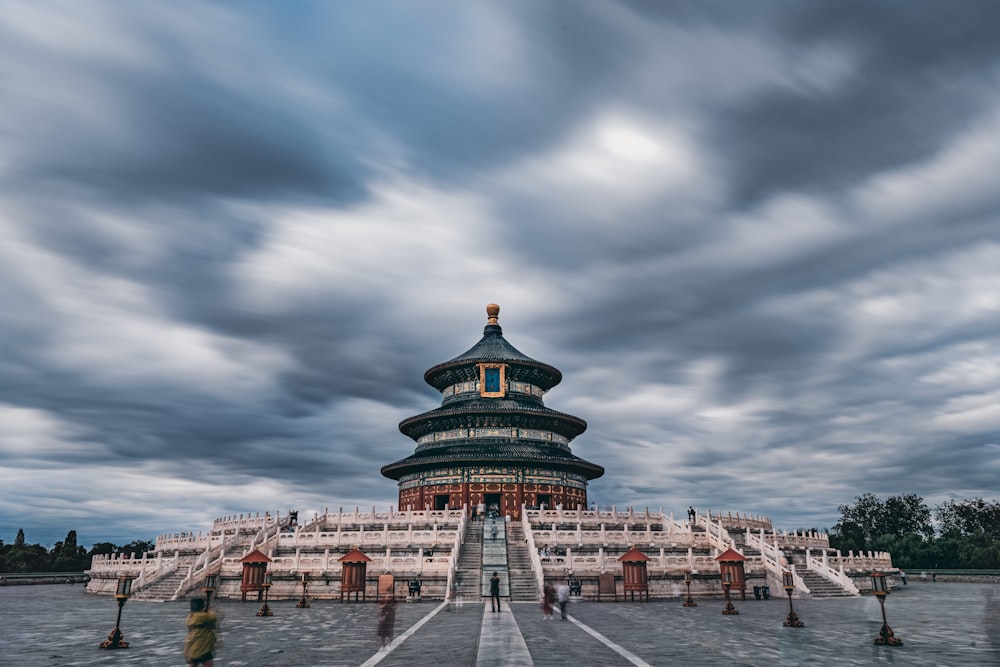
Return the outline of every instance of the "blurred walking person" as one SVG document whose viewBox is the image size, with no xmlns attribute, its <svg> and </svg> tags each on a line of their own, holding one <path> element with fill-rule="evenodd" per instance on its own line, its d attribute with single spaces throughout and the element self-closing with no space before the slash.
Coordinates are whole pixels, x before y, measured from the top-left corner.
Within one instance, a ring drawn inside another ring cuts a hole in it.
<svg viewBox="0 0 1000 667">
<path fill-rule="evenodd" d="M 376 632 L 380 640 L 380 649 L 386 648 L 393 638 L 395 618 L 395 600 L 392 598 L 386 598 L 381 602 L 379 610 Z"/>
<path fill-rule="evenodd" d="M 553 587 L 550 583 L 545 583 L 543 590 L 542 601 L 543 620 L 551 620 L 553 617 L 553 605 L 555 601 L 555 591 Z"/>
<path fill-rule="evenodd" d="M 190 601 L 190 613 L 186 619 L 187 634 L 184 646 L 184 657 L 188 667 L 214 667 L 214 662 L 213 652 L 216 645 L 216 628 L 218 620 L 218 614 L 206 610 L 206 601 L 198 596 Z"/>
<path fill-rule="evenodd" d="M 566 609 L 570 596 L 570 589 L 566 582 L 561 582 L 556 590 L 556 596 L 561 614 L 561 620 L 567 620 Z"/>
</svg>

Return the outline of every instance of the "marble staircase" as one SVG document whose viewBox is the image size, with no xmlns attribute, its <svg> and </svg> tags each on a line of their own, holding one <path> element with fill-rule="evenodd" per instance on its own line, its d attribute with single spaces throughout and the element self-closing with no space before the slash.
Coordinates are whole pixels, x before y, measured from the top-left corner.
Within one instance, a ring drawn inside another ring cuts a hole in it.
<svg viewBox="0 0 1000 667">
<path fill-rule="evenodd" d="M 801 578 L 809 589 L 812 598 L 817 599 L 837 598 L 846 597 L 856 597 L 855 595 L 847 591 L 842 587 L 817 573 L 803 567 L 795 569 L 797 573 Z"/>
<path fill-rule="evenodd" d="M 188 568 L 184 567 L 162 577 L 138 591 L 133 595 L 133 599 L 151 601 L 167 601 L 176 599 L 178 591 L 187 576 Z"/>
<path fill-rule="evenodd" d="M 482 553 L 483 525 L 480 521 L 467 524 L 456 568 L 452 599 L 460 599 L 466 601 L 479 601 L 481 594 Z"/>
<path fill-rule="evenodd" d="M 510 600 L 515 601 L 534 601 L 540 599 L 540 594 L 534 572 L 532 568 L 529 548 L 526 542 L 523 528 L 520 522 L 513 521 L 507 524 L 507 549 L 510 583 Z"/>
</svg>

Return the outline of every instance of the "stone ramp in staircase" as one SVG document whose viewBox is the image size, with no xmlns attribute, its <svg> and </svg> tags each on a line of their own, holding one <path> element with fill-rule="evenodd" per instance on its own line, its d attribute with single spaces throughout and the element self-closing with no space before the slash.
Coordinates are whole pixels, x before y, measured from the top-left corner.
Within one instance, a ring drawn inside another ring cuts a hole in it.
<svg viewBox="0 0 1000 667">
<path fill-rule="evenodd" d="M 500 597 L 509 597 L 508 557 L 507 550 L 506 524 L 503 520 L 491 519 L 483 523 L 483 546 L 481 584 L 480 590 L 483 597 L 489 597 L 489 581 L 493 572 L 497 572 L 500 582 Z"/>
</svg>

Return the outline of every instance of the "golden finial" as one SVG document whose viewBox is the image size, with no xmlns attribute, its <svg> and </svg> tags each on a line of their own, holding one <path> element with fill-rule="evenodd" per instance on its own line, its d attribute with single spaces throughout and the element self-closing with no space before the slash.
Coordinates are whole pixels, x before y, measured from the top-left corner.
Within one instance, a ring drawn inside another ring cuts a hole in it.
<svg viewBox="0 0 1000 667">
<path fill-rule="evenodd" d="M 488 325 L 498 325 L 498 317 L 500 306 L 492 303 L 487 305 L 486 310 L 488 317 Z"/>
</svg>

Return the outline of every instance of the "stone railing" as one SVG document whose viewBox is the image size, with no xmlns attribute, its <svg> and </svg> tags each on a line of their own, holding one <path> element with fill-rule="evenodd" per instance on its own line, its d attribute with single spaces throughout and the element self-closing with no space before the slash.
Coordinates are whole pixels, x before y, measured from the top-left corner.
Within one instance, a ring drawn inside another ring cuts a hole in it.
<svg viewBox="0 0 1000 667">
<path fill-rule="evenodd" d="M 772 521 L 767 517 L 736 512 L 735 515 L 730 511 L 725 514 L 718 510 L 713 517 L 712 511 L 708 510 L 706 515 L 709 521 L 720 523 L 728 530 L 764 530 L 768 532 L 772 531 Z"/>
<path fill-rule="evenodd" d="M 342 508 L 337 513 L 316 514 L 310 521 L 293 529 L 289 528 L 290 516 L 266 512 L 262 515 L 234 515 L 215 519 L 211 533 L 206 534 L 189 532 L 164 534 L 157 537 L 155 551 L 171 552 L 175 550 L 200 552 L 209 549 L 214 549 L 230 539 L 256 535 L 251 548 L 265 548 L 267 542 L 279 532 L 295 532 L 299 534 L 314 532 L 333 532 L 345 528 L 359 530 L 396 530 L 405 529 L 412 525 L 454 529 L 464 518 L 464 510 L 439 510 L 390 511 L 380 512 L 374 508 L 369 512 L 356 509 L 352 512 L 344 512 Z"/>
<path fill-rule="evenodd" d="M 890 552 L 860 552 L 856 554 L 851 550 L 846 557 L 838 550 L 835 555 L 830 555 L 826 550 L 822 550 L 819 560 L 830 567 L 835 568 L 841 568 L 848 571 L 866 573 L 874 571 L 889 571 L 895 569 L 892 563 Z M 810 549 L 806 551 L 807 558 L 814 557 Z"/>
<path fill-rule="evenodd" d="M 282 550 L 295 548 L 295 554 L 269 553 L 272 561 L 268 568 L 277 575 L 307 573 L 328 576 L 339 576 L 343 565 L 338 561 L 342 550 L 358 547 L 372 560 L 368 565 L 368 571 L 402 573 L 413 576 L 422 574 L 451 577 L 457 563 L 457 554 L 463 540 L 466 528 L 464 517 L 460 517 L 457 526 L 448 530 L 426 531 L 413 531 L 418 536 L 433 537 L 434 541 L 425 542 L 431 548 L 416 547 L 415 552 L 412 545 L 420 542 L 407 542 L 407 532 L 402 530 L 397 543 L 389 539 L 385 531 L 364 531 L 368 539 L 359 544 L 352 531 L 318 534 L 321 538 L 325 536 L 330 539 L 313 540 L 317 534 L 312 532 L 282 533 L 277 540 Z M 240 557 L 225 558 L 226 565 L 239 565 Z M 392 553 L 394 544 L 402 553 Z M 340 546 L 339 550 L 331 554 L 331 548 Z M 379 547 L 380 552 L 375 552 L 371 547 Z"/>
<path fill-rule="evenodd" d="M 788 571 L 792 572 L 793 582 L 795 588 L 804 594 L 809 594 L 811 591 L 795 570 L 794 564 L 789 562 L 777 544 L 768 543 L 763 529 L 759 529 L 759 534 L 755 534 L 748 528 L 745 533 L 745 543 L 747 547 L 760 551 L 762 561 L 766 570 L 774 579 L 775 583 L 783 583 L 783 572 Z"/>
<path fill-rule="evenodd" d="M 544 587 L 544 569 L 541 561 L 528 512 L 522 505 L 521 521 L 529 553 L 533 573 L 536 580 L 536 591 L 542 591 Z"/>
<path fill-rule="evenodd" d="M 391 555 L 378 554 L 369 556 L 372 561 L 366 565 L 370 573 L 390 572 L 398 575 L 415 576 L 437 576 L 444 577 L 448 572 L 453 561 L 452 554 L 421 557 L 412 555 Z M 267 568 L 276 576 L 293 576 L 305 573 L 313 577 L 340 577 L 343 564 L 335 557 L 327 554 L 321 555 L 303 555 L 275 556 Z M 229 563 L 238 564 L 238 559 L 232 559 Z"/>
<path fill-rule="evenodd" d="M 596 553 L 592 551 L 577 551 L 571 548 L 567 548 L 564 555 L 555 555 L 543 556 L 536 550 L 532 550 L 532 563 L 536 560 L 542 571 L 551 575 L 573 572 L 575 574 L 598 574 L 611 570 L 618 571 L 622 569 L 618 559 L 628 549 L 624 548 L 606 551 L 602 546 Z M 661 547 L 658 553 L 645 553 L 651 560 L 647 562 L 647 571 L 652 574 L 690 571 L 694 572 L 718 570 L 718 565 L 710 554 L 696 554 L 690 548 L 685 552 L 668 552 Z"/>
<path fill-rule="evenodd" d="M 613 507 L 611 510 L 587 510 L 583 509 L 565 510 L 559 508 L 548 510 L 522 509 L 522 517 L 526 516 L 534 527 L 561 524 L 574 524 L 585 528 L 596 529 L 601 526 L 633 524 L 662 525 L 663 530 L 669 532 L 684 532 L 690 529 L 689 525 L 675 519 L 673 513 L 665 514 L 662 509 L 652 512 L 647 508 L 642 511 L 636 511 L 631 508 L 620 510 Z"/>
<path fill-rule="evenodd" d="M 224 539 L 222 535 L 218 535 L 186 533 L 170 533 L 156 537 L 154 552 L 168 552 L 177 550 L 184 551 L 200 551 L 205 549 L 212 541 L 220 542 Z"/>
<path fill-rule="evenodd" d="M 312 532 L 300 531 L 279 533 L 276 537 L 276 544 L 282 548 L 308 547 L 313 548 L 356 546 L 364 550 L 366 545 L 371 546 L 406 547 L 412 545 L 436 545 L 444 543 L 450 544 L 454 542 L 461 532 L 455 525 L 446 529 L 432 528 L 428 530 L 408 528 L 404 530 L 343 530 L 332 532 Z"/>
<path fill-rule="evenodd" d="M 91 577 L 110 578 L 116 578 L 120 576 L 130 576 L 136 578 L 132 588 L 138 590 L 148 580 L 169 574 L 177 569 L 180 558 L 177 554 L 167 557 L 160 553 L 154 558 L 150 558 L 148 553 L 144 553 L 141 558 L 133 554 L 128 558 L 126 554 L 104 555 L 95 555 L 92 559 L 91 567 L 86 571 Z"/>
<path fill-rule="evenodd" d="M 790 533 L 787 531 L 773 533 L 783 547 L 808 548 L 818 549 L 829 548 L 829 535 L 813 531 L 807 532 L 794 531 Z"/>
<path fill-rule="evenodd" d="M 744 542 L 747 547 L 760 551 L 762 560 L 767 570 L 777 575 L 779 580 L 787 562 L 783 554 L 777 546 L 767 543 L 763 530 L 756 534 L 747 529 L 744 536 Z"/>
<path fill-rule="evenodd" d="M 187 565 L 187 574 L 178 586 L 176 595 L 180 595 L 200 585 L 208 573 L 221 571 L 224 565 L 226 551 L 245 543 L 247 534 L 252 534 L 245 552 L 249 552 L 256 548 L 265 549 L 279 536 L 288 522 L 288 517 L 283 522 L 277 512 L 273 518 L 268 512 L 264 517 L 256 517 L 246 520 L 239 518 L 240 529 L 235 529 L 231 526 L 223 527 L 219 534 L 213 534 L 205 546 L 205 550 L 199 555 L 195 561 Z M 151 579 L 143 585 L 152 584 L 156 579 Z M 160 577 L 166 576 L 165 572 Z"/>
<path fill-rule="evenodd" d="M 729 532 L 725 529 L 720 521 L 713 521 L 710 514 L 704 515 L 696 515 L 696 523 L 705 529 L 710 544 L 721 552 L 731 548 L 738 552 L 741 551 L 735 547 L 735 543 Z"/>
<path fill-rule="evenodd" d="M 373 507 L 371 512 L 361 512 L 356 508 L 354 512 L 344 512 L 342 508 L 337 513 L 328 512 L 320 516 L 327 530 L 340 526 L 350 526 L 387 524 L 391 526 L 412 524 L 443 525 L 454 526 L 464 521 L 466 513 L 464 509 L 394 511 L 390 508 L 389 512 L 378 512 Z"/>
<path fill-rule="evenodd" d="M 663 513 L 662 508 L 658 511 L 652 512 L 647 508 L 641 511 L 637 511 L 630 507 L 622 510 L 613 507 L 609 510 L 564 509 L 560 508 L 542 510 L 536 509 L 522 509 L 522 517 L 526 516 L 532 524 L 547 523 L 619 524 L 624 523 L 673 521 L 673 514 L 667 515 Z"/>
<path fill-rule="evenodd" d="M 656 531 L 649 529 L 637 531 L 628 529 L 607 530 L 603 524 L 598 530 L 578 528 L 574 530 L 545 529 L 533 528 L 535 539 L 538 544 L 552 546 L 578 545 L 634 545 L 643 544 L 651 547 L 660 546 L 687 546 L 695 544 L 695 538 L 690 531 L 674 530 Z"/>
<path fill-rule="evenodd" d="M 461 546 L 462 546 L 467 528 L 467 519 L 464 507 L 458 519 L 458 524 L 457 533 L 449 557 L 449 564 L 446 576 L 446 583 L 445 596 L 447 600 L 452 594 Z"/>
<path fill-rule="evenodd" d="M 227 530 L 257 530 L 261 527 L 281 521 L 281 516 L 279 512 L 272 514 L 266 511 L 263 516 L 258 512 L 254 515 L 248 513 L 217 518 L 213 522 L 212 532 Z M 286 514 L 286 523 L 289 518 Z"/>
</svg>

